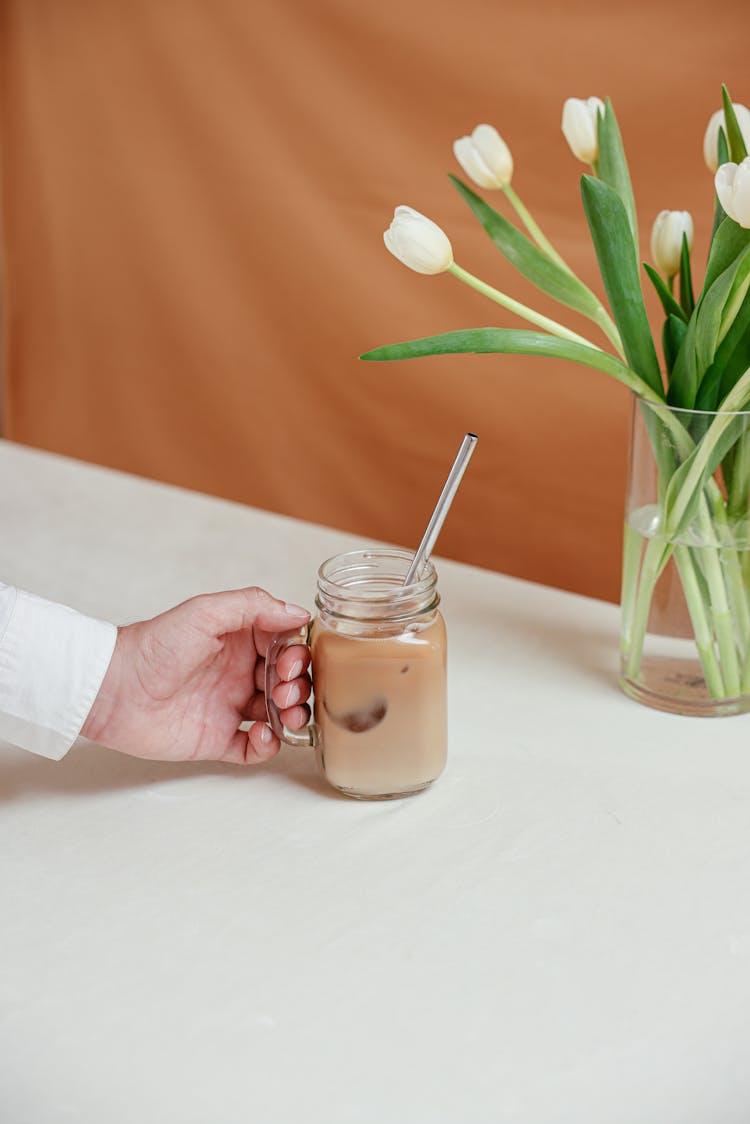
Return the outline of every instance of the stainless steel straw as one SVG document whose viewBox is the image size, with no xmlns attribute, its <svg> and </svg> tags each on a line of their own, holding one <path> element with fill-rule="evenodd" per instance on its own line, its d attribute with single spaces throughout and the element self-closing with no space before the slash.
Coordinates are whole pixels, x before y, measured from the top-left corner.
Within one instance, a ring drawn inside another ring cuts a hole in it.
<svg viewBox="0 0 750 1124">
<path fill-rule="evenodd" d="M 479 439 L 474 433 L 467 433 L 462 442 L 426 529 L 404 581 L 404 586 L 411 584 L 416 578 L 422 566 L 430 556 L 470 458 Z"/>
</svg>

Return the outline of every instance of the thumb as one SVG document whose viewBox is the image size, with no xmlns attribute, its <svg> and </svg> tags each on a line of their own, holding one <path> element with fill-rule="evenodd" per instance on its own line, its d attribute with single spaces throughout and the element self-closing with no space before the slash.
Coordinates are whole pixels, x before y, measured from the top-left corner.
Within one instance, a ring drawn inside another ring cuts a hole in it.
<svg viewBox="0 0 750 1124">
<path fill-rule="evenodd" d="M 256 587 L 240 589 L 202 595 L 187 603 L 197 610 L 215 636 L 257 626 L 266 631 L 286 630 L 301 626 L 309 620 L 310 614 L 306 609 L 279 600 L 263 589 Z"/>
</svg>

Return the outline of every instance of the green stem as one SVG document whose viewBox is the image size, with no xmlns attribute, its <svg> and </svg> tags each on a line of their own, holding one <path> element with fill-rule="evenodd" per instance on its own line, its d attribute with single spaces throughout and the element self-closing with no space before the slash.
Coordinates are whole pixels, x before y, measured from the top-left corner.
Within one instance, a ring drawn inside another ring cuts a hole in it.
<svg viewBox="0 0 750 1124">
<path fill-rule="evenodd" d="M 708 608 L 696 575 L 696 563 L 689 548 L 654 538 L 648 542 L 641 569 L 640 582 L 634 597 L 637 569 L 633 563 L 634 543 L 627 544 L 623 572 L 623 627 L 622 650 L 626 675 L 632 679 L 638 679 L 651 605 L 656 585 L 673 550 L 694 631 L 696 646 L 710 693 L 715 698 L 733 697 L 740 693 L 739 671 L 732 629 L 732 621 L 728 606 L 717 552 L 701 548 L 707 567 L 707 582 L 710 591 Z M 709 611 L 716 633 L 722 666 L 717 661 L 709 618 Z M 630 590 L 626 593 L 626 583 L 630 584 Z"/>
<path fill-rule="evenodd" d="M 708 430 L 691 455 L 691 464 L 674 501 L 669 516 L 670 530 L 679 531 L 680 525 L 697 488 L 704 486 L 703 481 L 712 455 L 719 441 L 736 416 L 736 412 L 743 408 L 750 393 L 750 366 L 726 396 L 722 404 L 721 411 L 716 414 Z"/>
<path fill-rule="evenodd" d="M 553 246 L 527 208 L 511 185 L 507 184 L 503 189 L 506 195 L 537 246 L 578 282 L 583 284 L 565 260 Z M 619 332 L 612 318 L 593 292 L 585 287 L 597 301 L 597 310 L 592 319 L 601 329 L 616 349 L 621 358 L 626 358 Z"/>
<path fill-rule="evenodd" d="M 750 436 L 745 431 L 739 439 L 733 465 L 726 510 L 728 529 L 734 541 L 740 543 L 740 550 L 733 552 L 738 573 L 736 580 L 743 594 L 742 605 L 745 615 L 743 623 L 750 617 L 747 601 L 747 591 L 750 587 L 750 544 L 747 540 L 748 534 L 748 519 L 750 503 Z M 748 625 L 745 637 L 744 657 L 741 675 L 741 693 L 750 693 L 750 625 Z"/>
<path fill-rule="evenodd" d="M 742 693 L 746 694 L 750 693 L 750 645 L 745 653 L 745 655 L 741 678 L 741 685 Z"/>
<path fill-rule="evenodd" d="M 559 323 L 544 316 L 527 306 L 517 301 L 477 278 L 454 262 L 448 267 L 448 271 L 460 280 L 503 307 L 556 336 L 592 348 L 596 346 L 589 340 L 569 330 Z"/>
<path fill-rule="evenodd" d="M 731 541 L 727 541 L 721 548 L 721 557 L 727 577 L 727 583 L 736 643 L 741 657 L 747 652 L 750 635 L 750 613 L 748 609 L 748 599 L 747 584 L 743 572 L 740 554 Z M 723 539 L 725 534 L 724 529 L 720 528 L 720 535 Z"/>
<path fill-rule="evenodd" d="M 714 698 L 735 697 L 750 689 L 750 615 L 747 599 L 747 575 L 735 549 L 736 541 L 718 482 L 709 473 L 716 448 L 732 422 L 733 412 L 742 409 L 750 389 L 750 368 L 730 392 L 698 446 L 669 411 L 660 416 L 676 440 L 676 448 L 690 465 L 670 505 L 667 531 L 677 537 L 684 533 L 683 523 L 690 515 L 690 506 L 695 502 L 695 527 L 704 545 L 694 549 L 679 543 L 674 546 L 675 556 L 707 685 Z M 651 540 L 644 557 L 632 623 L 627 657 L 627 674 L 632 677 L 638 674 L 650 606 L 659 573 L 668 554 Z M 750 470 L 738 453 L 735 463 L 739 480 Z M 737 482 L 736 507 L 740 507 L 743 490 L 746 511 L 747 489 Z M 659 473 L 666 472 L 669 480 L 675 471 L 662 463 Z"/>
<path fill-rule="evenodd" d="M 719 551 L 713 546 L 704 546 L 700 548 L 704 574 L 708 587 L 710 612 L 716 637 L 726 693 L 730 697 L 736 697 L 740 692 L 740 673 L 735 644 L 733 624 L 722 571 Z M 698 529 L 705 541 L 710 543 L 713 538 L 713 528 L 704 497 L 699 506 L 699 512 L 696 522 Z"/>
<path fill-rule="evenodd" d="M 503 189 L 511 204 L 536 244 L 551 258 L 570 274 L 574 276 L 573 272 L 563 258 L 555 249 L 543 232 L 525 205 L 509 183 Z"/>
<path fill-rule="evenodd" d="M 621 654 L 626 661 L 632 648 L 632 638 L 641 550 L 642 538 L 626 519 L 624 530 L 621 592 Z"/>
<path fill-rule="evenodd" d="M 750 640 L 750 609 L 748 605 L 748 587 L 747 576 L 742 566 L 747 552 L 738 548 L 737 533 L 732 527 L 720 491 L 717 497 L 709 496 L 709 506 L 720 544 L 720 554 L 726 576 L 736 640 L 741 657 L 747 653 Z"/>
<path fill-rule="evenodd" d="M 731 482 L 728 490 L 727 513 L 730 518 L 736 520 L 748 517 L 748 498 L 750 490 L 750 442 L 748 433 L 744 432 L 736 444 L 736 454 L 732 467 Z"/>
<path fill-rule="evenodd" d="M 653 538 L 648 541 L 641 568 L 640 578 L 631 619 L 631 631 L 629 645 L 623 645 L 625 660 L 625 673 L 630 678 L 636 679 L 639 673 L 651 603 L 656 584 L 671 554 L 672 545 L 659 539 Z"/>
<path fill-rule="evenodd" d="M 713 637 L 708 621 L 703 598 L 695 571 L 695 564 L 690 549 L 684 546 L 675 546 L 675 557 L 693 628 L 696 644 L 709 693 L 715 698 L 724 698 L 727 694 L 714 648 Z"/>
</svg>

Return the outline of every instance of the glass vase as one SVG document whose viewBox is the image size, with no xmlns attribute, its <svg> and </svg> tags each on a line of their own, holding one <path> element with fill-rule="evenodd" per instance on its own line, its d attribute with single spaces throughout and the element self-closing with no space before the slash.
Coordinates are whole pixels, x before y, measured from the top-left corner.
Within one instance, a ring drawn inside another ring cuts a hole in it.
<svg viewBox="0 0 750 1124">
<path fill-rule="evenodd" d="M 750 540 L 748 518 L 750 502 L 750 414 L 684 410 L 634 397 L 624 535 L 621 604 L 621 686 L 630 697 L 653 707 L 675 713 L 704 716 L 730 715 L 750 711 Z"/>
</svg>

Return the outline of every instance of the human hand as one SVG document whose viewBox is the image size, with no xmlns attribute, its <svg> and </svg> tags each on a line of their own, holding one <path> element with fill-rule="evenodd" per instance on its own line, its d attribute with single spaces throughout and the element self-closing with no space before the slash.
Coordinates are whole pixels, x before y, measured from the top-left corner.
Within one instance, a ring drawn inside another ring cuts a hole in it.
<svg viewBox="0 0 750 1124">
<path fill-rule="evenodd" d="M 308 611 L 276 599 L 262 589 L 248 588 L 195 597 L 152 619 L 119 628 L 111 663 L 81 733 L 104 746 L 141 758 L 175 761 L 209 760 L 245 764 L 268 760 L 278 752 L 281 744 L 265 722 L 264 659 L 273 633 L 301 628 L 309 618 Z M 308 676 L 309 650 L 302 644 L 286 649 L 276 664 L 281 681 L 274 689 L 273 698 L 288 728 L 299 729 L 310 719 L 306 704 L 311 688 Z M 247 733 L 237 729 L 244 720 L 254 722 Z"/>
</svg>

